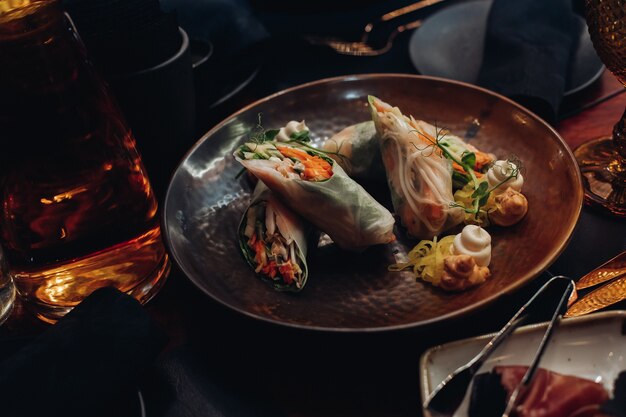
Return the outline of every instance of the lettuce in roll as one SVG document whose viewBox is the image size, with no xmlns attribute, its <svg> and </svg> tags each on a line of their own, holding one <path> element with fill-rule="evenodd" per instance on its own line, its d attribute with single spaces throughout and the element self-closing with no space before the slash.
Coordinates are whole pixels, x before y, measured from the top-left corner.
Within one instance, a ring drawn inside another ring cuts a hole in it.
<svg viewBox="0 0 626 417">
<path fill-rule="evenodd" d="M 325 141 L 321 148 L 328 153 L 344 170 L 349 176 L 357 180 L 375 181 L 380 180 L 385 181 L 385 173 L 380 153 L 376 128 L 372 120 L 348 126 Z"/>
<path fill-rule="evenodd" d="M 306 258 L 307 250 L 307 232 L 310 228 L 305 221 L 284 205 L 260 180 L 256 186 L 251 198 L 251 203 L 243 215 L 238 232 L 238 238 L 244 257 L 257 274 L 274 285 L 276 289 L 296 292 L 301 290 L 306 283 L 308 276 L 308 270 Z"/>
</svg>

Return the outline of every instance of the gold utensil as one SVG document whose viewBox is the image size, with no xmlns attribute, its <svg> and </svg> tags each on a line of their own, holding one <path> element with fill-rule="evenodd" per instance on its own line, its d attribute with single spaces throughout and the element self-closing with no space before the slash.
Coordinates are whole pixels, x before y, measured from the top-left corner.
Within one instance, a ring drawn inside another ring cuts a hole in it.
<svg viewBox="0 0 626 417">
<path fill-rule="evenodd" d="M 341 54 L 355 56 L 376 56 L 384 54 L 390 50 L 397 35 L 407 30 L 415 29 L 422 25 L 422 20 L 417 20 L 407 24 L 398 26 L 388 37 L 386 43 L 380 47 L 374 47 L 366 42 L 360 41 L 354 42 L 338 40 L 333 38 L 329 38 L 308 36 L 306 38 L 311 44 L 318 45 L 324 45 L 329 47 Z"/>
<path fill-rule="evenodd" d="M 380 22 L 386 22 L 392 20 L 396 18 L 413 12 L 439 3 L 444 0 L 422 0 L 398 9 L 392 11 L 385 14 L 380 18 Z M 363 36 L 362 34 L 361 41 L 366 42 L 370 34 L 374 27 L 374 23 L 370 22 L 365 26 Z"/>
<path fill-rule="evenodd" d="M 578 291 L 590 288 L 605 283 L 606 284 L 582 297 L 571 305 L 565 315 L 565 317 L 573 317 L 588 314 L 626 299 L 626 250 L 579 279 L 576 283 L 576 290 Z"/>
<path fill-rule="evenodd" d="M 329 46 L 340 54 L 356 56 L 376 56 L 384 54 L 390 50 L 397 35 L 405 31 L 418 28 L 422 23 L 421 19 L 409 23 L 397 26 L 388 36 L 385 43 L 380 46 L 375 46 L 369 38 L 372 31 L 376 25 L 374 22 L 367 23 L 359 41 L 348 41 L 330 37 L 306 36 L 305 39 L 312 44 Z M 414 3 L 387 13 L 380 17 L 377 23 L 384 23 L 413 12 L 440 3 L 445 0 L 421 0 Z"/>
<path fill-rule="evenodd" d="M 626 274 L 626 250 L 587 274 L 581 278 L 576 283 L 576 289 L 580 290 L 592 287 Z"/>
<path fill-rule="evenodd" d="M 626 276 L 622 276 L 606 284 L 584 296 L 570 306 L 565 315 L 565 317 L 574 317 L 583 315 L 602 309 L 625 299 L 626 299 Z"/>
</svg>

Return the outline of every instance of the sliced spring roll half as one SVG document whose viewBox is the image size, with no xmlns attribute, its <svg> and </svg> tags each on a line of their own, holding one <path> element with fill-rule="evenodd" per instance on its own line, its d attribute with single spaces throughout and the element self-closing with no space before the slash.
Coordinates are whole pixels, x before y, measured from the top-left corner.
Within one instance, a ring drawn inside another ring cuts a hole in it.
<svg viewBox="0 0 626 417">
<path fill-rule="evenodd" d="M 464 221 L 464 212 L 461 208 L 451 206 L 454 201 L 452 185 L 452 165 L 450 160 L 446 159 L 434 144 L 435 138 L 413 119 L 403 115 L 399 109 L 388 104 L 371 95 L 368 99 L 379 140 L 380 148 L 395 211 L 411 236 L 421 239 L 430 239 L 459 224 Z"/>
<path fill-rule="evenodd" d="M 385 173 L 380 153 L 376 129 L 372 120 L 348 126 L 325 141 L 322 146 L 322 150 L 326 151 L 344 170 L 351 177 L 358 180 L 385 180 Z"/>
<path fill-rule="evenodd" d="M 343 169 L 325 154 L 308 146 L 267 141 L 260 143 L 247 143 L 239 147 L 234 153 L 237 160 L 255 176 L 263 182 L 297 213 L 329 235 L 334 242 L 342 249 L 360 251 L 372 245 L 389 243 L 395 239 L 393 232 L 394 219 L 390 212 L 347 175 Z"/>
<path fill-rule="evenodd" d="M 412 122 L 416 125 L 418 129 L 430 138 L 439 138 L 440 145 L 445 147 L 456 159 L 461 160 L 466 153 L 473 153 L 475 157 L 475 162 L 473 168 L 477 175 L 485 174 L 489 167 L 496 159 L 494 154 L 483 152 L 447 130 L 435 126 L 424 121 L 411 118 Z M 464 169 L 456 162 L 452 162 L 453 174 L 453 189 L 461 188 L 467 181 L 462 179 L 465 175 Z"/>
<path fill-rule="evenodd" d="M 308 276 L 308 269 L 306 260 L 307 248 L 307 232 L 310 228 L 305 221 L 284 205 L 267 187 L 263 182 L 258 181 L 251 198 L 251 203 L 243 215 L 238 232 L 238 238 L 241 249 L 246 260 L 256 273 L 273 284 L 276 289 L 296 292 L 301 290 L 306 283 Z"/>
</svg>

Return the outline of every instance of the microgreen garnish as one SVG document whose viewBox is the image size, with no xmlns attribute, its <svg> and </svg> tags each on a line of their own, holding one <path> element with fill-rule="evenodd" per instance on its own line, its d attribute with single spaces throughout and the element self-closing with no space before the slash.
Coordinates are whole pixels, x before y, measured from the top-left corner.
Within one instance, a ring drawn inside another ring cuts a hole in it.
<svg viewBox="0 0 626 417">
<path fill-rule="evenodd" d="M 457 179 L 465 177 L 462 181 L 466 183 L 472 183 L 474 188 L 474 193 L 472 194 L 473 202 L 471 209 L 463 207 L 466 212 L 478 214 L 480 206 L 480 201 L 483 200 L 484 195 L 479 189 L 479 183 L 475 175 L 474 166 L 477 158 L 473 152 L 464 152 L 460 159 L 453 155 L 441 141 L 448 134 L 448 130 L 440 129 L 435 123 L 435 137 L 434 142 L 429 135 L 426 135 L 417 129 L 413 131 L 419 136 L 423 137 L 426 141 L 430 142 L 432 147 L 440 150 L 443 156 L 462 167 L 466 174 L 458 172 Z M 452 207 L 461 206 L 457 203 L 451 203 Z M 484 200 L 486 202 L 488 196 Z"/>
<path fill-rule="evenodd" d="M 309 135 L 309 131 L 308 130 L 304 130 L 299 132 L 295 132 L 290 135 L 290 139 L 291 139 L 296 142 L 311 142 L 311 139 Z"/>
<path fill-rule="evenodd" d="M 476 156 L 474 152 L 467 151 L 463 152 L 460 159 L 450 152 L 448 148 L 449 144 L 442 141 L 450 131 L 438 128 L 435 123 L 435 137 L 434 142 L 431 137 L 418 130 L 412 130 L 418 135 L 430 143 L 429 147 L 433 153 L 435 148 L 439 149 L 442 156 L 457 164 L 462 168 L 464 172 L 453 170 L 452 176 L 453 184 L 459 188 L 464 188 L 467 184 L 471 184 L 473 191 L 471 195 L 471 206 L 467 207 L 456 202 L 451 202 L 450 207 L 459 207 L 469 214 L 473 214 L 478 218 L 481 208 L 488 203 L 490 195 L 494 190 L 513 178 L 517 178 L 521 165 L 521 161 L 512 158 L 507 160 L 507 168 L 503 168 L 503 174 L 507 174 L 504 180 L 490 188 L 487 180 L 478 181 L 474 168 L 476 164 Z M 421 149 L 414 145 L 420 151 L 426 151 L 426 148 Z"/>
<path fill-rule="evenodd" d="M 462 158 L 461 159 L 462 163 L 461 165 L 465 167 L 465 166 L 473 168 L 475 166 L 476 162 L 476 157 L 474 153 L 466 151 L 462 154 Z"/>
<path fill-rule="evenodd" d="M 252 130 L 249 136 L 249 142 L 262 143 L 270 139 L 267 138 L 273 133 L 272 139 L 278 134 L 278 130 L 274 131 L 267 131 L 263 128 L 261 120 L 263 114 L 259 113 L 257 115 L 257 124 Z M 268 132 L 270 133 L 268 136 Z"/>
<path fill-rule="evenodd" d="M 248 136 L 247 142 L 240 147 L 238 152 L 238 156 L 244 159 L 268 159 L 272 157 L 284 158 L 276 147 L 282 144 L 289 145 L 293 144 L 296 145 L 312 155 L 316 155 L 325 160 L 332 165 L 334 162 L 329 155 L 335 155 L 343 159 L 347 157 L 339 152 L 339 148 L 336 152 L 322 150 L 312 145 L 312 139 L 308 130 L 304 130 L 292 133 L 288 140 L 277 140 L 276 138 L 280 132 L 280 129 L 273 129 L 267 130 L 263 128 L 261 113 L 258 113 L 258 118 L 257 123 Z M 240 178 L 245 169 L 237 174 L 236 178 Z M 289 158 L 296 162 L 295 158 Z"/>
<path fill-rule="evenodd" d="M 264 137 L 265 141 L 273 141 L 280 131 L 279 129 L 272 129 L 264 132 Z"/>
</svg>

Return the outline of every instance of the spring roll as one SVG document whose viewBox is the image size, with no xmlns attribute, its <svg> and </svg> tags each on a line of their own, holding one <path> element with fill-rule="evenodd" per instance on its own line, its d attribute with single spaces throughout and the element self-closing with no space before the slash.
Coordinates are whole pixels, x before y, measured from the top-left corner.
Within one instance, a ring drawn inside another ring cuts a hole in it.
<svg viewBox="0 0 626 417">
<path fill-rule="evenodd" d="M 308 275 L 308 269 L 306 260 L 307 248 L 307 232 L 310 228 L 305 221 L 284 205 L 267 187 L 259 180 L 251 197 L 251 203 L 244 213 L 238 231 L 238 238 L 243 255 L 252 268 L 264 279 L 272 283 L 277 290 L 294 291 L 300 291 L 306 283 Z"/>
<path fill-rule="evenodd" d="M 486 173 L 489 167 L 495 162 L 496 158 L 494 154 L 483 152 L 447 130 L 439 128 L 422 120 L 416 120 L 412 118 L 413 123 L 417 126 L 419 131 L 432 138 L 438 138 L 441 145 L 445 147 L 456 159 L 461 160 L 466 153 L 473 153 L 475 156 L 475 162 L 473 168 L 476 173 Z M 463 181 L 458 182 L 458 176 L 454 174 L 458 172 L 461 176 L 465 176 L 463 168 L 456 163 L 452 163 L 453 171 L 453 190 L 461 188 L 467 182 Z"/>
<path fill-rule="evenodd" d="M 341 167 L 323 153 L 309 146 L 303 146 L 293 143 L 283 143 L 272 141 L 266 141 L 261 143 L 251 142 L 241 146 L 233 153 L 237 160 L 255 176 L 263 182 L 296 212 L 326 233 L 342 249 L 360 251 L 372 245 L 389 243 L 395 239 L 393 232 L 394 219 L 390 212 L 347 175 Z"/>
<path fill-rule="evenodd" d="M 381 153 L 394 208 L 410 236 L 421 239 L 430 239 L 459 224 L 464 221 L 464 212 L 462 208 L 451 206 L 454 201 L 452 185 L 452 164 L 434 144 L 435 138 L 414 120 L 403 115 L 400 110 L 370 95 L 369 100 L 373 118 L 378 134 Z"/>
<path fill-rule="evenodd" d="M 322 150 L 328 152 L 330 157 L 334 159 L 344 170 L 349 176 L 357 180 L 385 180 L 385 172 L 380 153 L 376 129 L 373 121 L 368 121 L 348 126 L 325 141 L 322 146 Z"/>
</svg>

